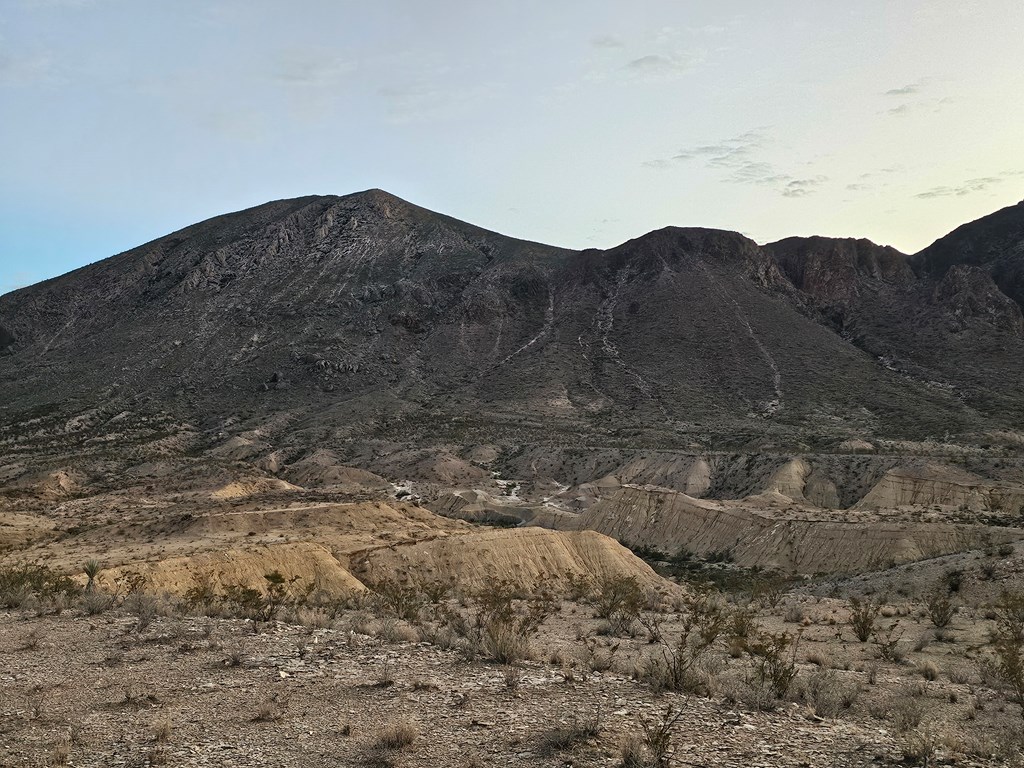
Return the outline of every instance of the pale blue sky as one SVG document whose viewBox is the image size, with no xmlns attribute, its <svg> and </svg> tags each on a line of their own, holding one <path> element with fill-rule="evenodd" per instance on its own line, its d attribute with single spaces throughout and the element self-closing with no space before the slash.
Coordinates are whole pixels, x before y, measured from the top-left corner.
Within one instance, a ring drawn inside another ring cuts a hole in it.
<svg viewBox="0 0 1024 768">
<path fill-rule="evenodd" d="M 763 242 L 791 235 L 865 236 L 912 253 L 953 227 L 1024 198 L 1024 4 L 1018 0 L 690 0 L 573 1 L 363 0 L 0 0 L 0 292 L 58 274 L 211 216 L 278 198 L 380 187 L 416 203 L 510 235 L 571 247 L 607 247 L 668 224 L 733 228 Z"/>
</svg>

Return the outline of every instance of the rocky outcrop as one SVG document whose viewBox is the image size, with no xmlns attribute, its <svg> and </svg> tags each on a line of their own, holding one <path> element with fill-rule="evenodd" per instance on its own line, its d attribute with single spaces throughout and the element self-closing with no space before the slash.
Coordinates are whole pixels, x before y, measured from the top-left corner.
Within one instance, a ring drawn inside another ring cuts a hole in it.
<svg viewBox="0 0 1024 768">
<path fill-rule="evenodd" d="M 896 522 L 862 519 L 800 519 L 764 514 L 718 502 L 694 499 L 678 492 L 650 486 L 626 486 L 602 500 L 576 520 L 577 527 L 602 532 L 632 547 L 640 546 L 673 555 L 682 550 L 702 556 L 727 553 L 739 565 L 810 574 L 868 570 L 939 555 L 979 548 L 995 543 L 1024 539 L 1024 530 L 938 523 Z"/>
<path fill-rule="evenodd" d="M 892 509 L 910 507 L 926 508 L 935 506 L 964 508 L 973 511 L 1012 515 L 1019 515 L 1024 504 L 1024 487 L 997 484 L 947 466 L 918 465 L 901 467 L 887 472 L 882 478 L 856 506 L 863 509 Z"/>
<path fill-rule="evenodd" d="M 379 548 L 353 554 L 351 570 L 367 583 L 415 578 L 457 584 L 461 589 L 471 592 L 483 590 L 500 581 L 510 582 L 528 590 L 544 586 L 559 591 L 568 588 L 570 577 L 595 580 L 610 577 L 634 577 L 644 588 L 666 590 L 671 586 L 631 552 L 611 538 L 593 531 L 554 531 L 534 527 L 511 530 L 486 530 L 403 545 Z"/>
<path fill-rule="evenodd" d="M 295 579 L 302 590 L 312 588 L 328 598 L 347 599 L 364 592 L 366 588 L 324 547 L 311 543 L 304 542 L 209 552 L 188 556 L 169 558 L 155 562 L 135 563 L 102 571 L 99 577 L 100 583 L 114 589 L 120 580 L 131 574 L 144 576 L 147 591 L 164 592 L 181 596 L 198 584 L 208 584 L 219 593 L 229 586 L 243 586 L 264 591 L 267 586 L 266 574 L 277 571 L 288 581 Z"/>
</svg>

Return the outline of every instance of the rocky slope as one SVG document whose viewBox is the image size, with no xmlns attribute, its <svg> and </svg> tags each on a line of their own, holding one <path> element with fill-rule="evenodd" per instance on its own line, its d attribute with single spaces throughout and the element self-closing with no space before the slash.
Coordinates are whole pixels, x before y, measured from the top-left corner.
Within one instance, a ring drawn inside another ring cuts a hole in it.
<svg viewBox="0 0 1024 768">
<path fill-rule="evenodd" d="M 432 444 L 443 436 L 455 442 L 570 437 L 601 444 L 826 447 L 872 438 L 987 440 L 989 432 L 1021 430 L 1024 418 L 1019 382 L 1024 376 L 1024 330 L 1020 313 L 1021 205 L 965 227 L 913 258 L 863 241 L 794 238 L 762 247 L 736 233 L 667 227 L 607 251 L 574 252 L 509 238 L 430 212 L 375 190 L 354 195 L 279 201 L 207 221 L 55 279 L 0 297 L 0 382 L 5 392 L 0 439 L 16 458 L 45 443 L 48 452 L 133 460 L 214 449 L 245 430 L 258 435 L 257 447 L 298 452 L 326 444 L 352 457 L 351 440 Z"/>
</svg>

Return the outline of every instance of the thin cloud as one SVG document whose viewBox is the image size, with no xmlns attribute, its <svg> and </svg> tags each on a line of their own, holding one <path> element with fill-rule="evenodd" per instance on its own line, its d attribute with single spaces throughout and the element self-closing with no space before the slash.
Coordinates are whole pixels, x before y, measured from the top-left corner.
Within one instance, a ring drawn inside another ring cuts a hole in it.
<svg viewBox="0 0 1024 768">
<path fill-rule="evenodd" d="M 781 194 L 786 197 L 803 197 L 814 193 L 817 187 L 827 182 L 829 177 L 819 175 L 814 177 L 801 179 L 793 179 L 787 182 L 781 191 Z"/>
<path fill-rule="evenodd" d="M 295 52 L 281 55 L 272 73 L 274 79 L 288 85 L 315 87 L 333 85 L 345 76 L 355 71 L 357 67 L 354 62 L 328 53 L 306 52 Z"/>
<path fill-rule="evenodd" d="M 922 84 L 919 80 L 919 82 L 908 84 L 901 87 L 888 90 L 884 95 L 891 96 L 905 96 L 917 94 L 921 88 Z"/>
<path fill-rule="evenodd" d="M 941 186 L 930 189 L 915 195 L 916 198 L 925 199 L 954 196 L 963 196 L 986 190 L 991 186 L 1002 182 L 1003 178 L 1000 175 L 970 179 L 954 186 Z"/>
<path fill-rule="evenodd" d="M 630 73 L 645 79 L 677 76 L 692 71 L 700 61 L 700 57 L 689 53 L 677 52 L 669 55 L 661 54 L 649 54 L 630 60 L 623 68 Z"/>
<path fill-rule="evenodd" d="M 771 163 L 757 157 L 757 153 L 770 143 L 765 129 L 758 128 L 719 142 L 682 149 L 668 158 L 656 158 L 641 163 L 645 167 L 664 170 L 676 164 L 692 161 L 702 162 L 707 168 L 725 172 L 724 182 L 770 187 L 783 196 L 794 198 L 813 194 L 817 188 L 828 181 L 828 177 L 820 175 L 807 177 L 797 176 L 781 171 Z"/>
<path fill-rule="evenodd" d="M 462 116 L 467 110 L 496 98 L 500 89 L 494 85 L 488 84 L 446 87 L 420 82 L 401 87 L 382 88 L 378 92 L 385 102 L 389 119 L 394 122 L 402 123 L 454 118 Z"/>
<path fill-rule="evenodd" d="M 603 35 L 593 39 L 590 44 L 594 47 L 604 49 L 620 49 L 625 47 L 625 43 L 622 38 L 612 35 Z"/>
<path fill-rule="evenodd" d="M 52 80 L 54 76 L 52 62 L 48 54 L 36 54 L 24 56 L 14 56 L 0 52 L 0 85 L 9 86 L 24 86 L 38 84 Z"/>
</svg>

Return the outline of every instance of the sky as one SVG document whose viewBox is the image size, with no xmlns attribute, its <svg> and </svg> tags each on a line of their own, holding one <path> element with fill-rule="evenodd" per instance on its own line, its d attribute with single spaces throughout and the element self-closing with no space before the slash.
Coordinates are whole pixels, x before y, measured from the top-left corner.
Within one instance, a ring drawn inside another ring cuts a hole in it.
<svg viewBox="0 0 1024 768">
<path fill-rule="evenodd" d="M 793 235 L 862 236 L 912 254 L 957 226 L 1024 199 L 1024 3 L 1019 0 L 682 0 L 360 0 L 0 0 L 0 293 L 69 271 L 206 218 L 275 199 L 382 188 L 406 200 L 509 235 L 574 248 L 612 246 L 662 226 L 705 226 L 739 231 L 762 243 Z"/>
</svg>

